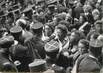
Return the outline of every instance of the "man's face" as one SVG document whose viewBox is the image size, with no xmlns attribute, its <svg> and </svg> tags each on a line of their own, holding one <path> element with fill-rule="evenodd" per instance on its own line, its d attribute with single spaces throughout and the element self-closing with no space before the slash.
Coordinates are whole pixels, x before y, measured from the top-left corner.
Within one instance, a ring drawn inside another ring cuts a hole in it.
<svg viewBox="0 0 103 73">
<path fill-rule="evenodd" d="M 102 29 L 102 25 L 96 24 L 95 28 L 99 33 Z"/>
<path fill-rule="evenodd" d="M 79 42 L 78 45 L 78 49 L 82 54 L 86 52 L 87 52 L 87 50 L 84 44 L 83 44 Z"/>
<path fill-rule="evenodd" d="M 70 40 L 70 42 L 74 42 L 75 41 L 77 37 L 75 33 L 73 33 L 75 32 L 71 33 Z"/>
<path fill-rule="evenodd" d="M 43 31 L 45 31 L 45 35 L 50 36 L 52 34 L 52 30 L 49 26 L 45 26 L 45 30 Z"/>
</svg>

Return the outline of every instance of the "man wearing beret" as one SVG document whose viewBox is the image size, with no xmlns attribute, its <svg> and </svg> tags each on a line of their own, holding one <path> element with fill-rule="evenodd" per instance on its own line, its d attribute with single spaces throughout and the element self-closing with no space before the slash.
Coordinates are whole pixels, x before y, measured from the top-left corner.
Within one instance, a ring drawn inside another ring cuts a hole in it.
<svg viewBox="0 0 103 73">
<path fill-rule="evenodd" d="M 77 68 L 77 73 L 92 72 L 90 73 L 94 72 L 92 73 L 98 72 L 96 73 L 100 72 L 101 66 L 98 60 L 98 59 L 101 54 L 102 46 L 102 42 L 96 39 L 97 40 L 91 40 L 90 42 L 90 46 L 88 55 L 84 56 L 84 58 L 79 59 L 81 58 L 78 59 Z"/>
</svg>

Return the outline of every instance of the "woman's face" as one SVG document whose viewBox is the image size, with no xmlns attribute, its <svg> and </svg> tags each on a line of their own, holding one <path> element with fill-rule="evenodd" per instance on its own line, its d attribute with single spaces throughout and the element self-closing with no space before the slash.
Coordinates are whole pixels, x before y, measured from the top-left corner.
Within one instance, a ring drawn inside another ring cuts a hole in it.
<svg viewBox="0 0 103 73">
<path fill-rule="evenodd" d="M 44 31 L 45 31 L 45 35 L 48 36 L 50 36 L 52 33 L 52 29 L 48 26 L 46 24 Z"/>
<path fill-rule="evenodd" d="M 87 50 L 84 44 L 83 44 L 79 42 L 78 45 L 78 49 L 82 54 L 86 52 L 87 52 Z"/>
</svg>

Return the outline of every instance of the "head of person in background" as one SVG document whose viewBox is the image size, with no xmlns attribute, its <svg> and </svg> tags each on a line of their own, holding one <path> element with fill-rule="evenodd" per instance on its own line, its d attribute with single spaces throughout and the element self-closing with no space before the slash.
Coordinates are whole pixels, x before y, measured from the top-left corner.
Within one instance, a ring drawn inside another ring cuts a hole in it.
<svg viewBox="0 0 103 73">
<path fill-rule="evenodd" d="M 87 20 L 86 16 L 84 14 L 80 14 L 79 21 L 79 22 L 82 26 Z"/>
<path fill-rule="evenodd" d="M 71 15 L 68 13 L 67 15 L 66 13 L 66 18 L 64 19 L 70 23 L 72 23 L 73 19 Z"/>
<path fill-rule="evenodd" d="M 94 9 L 92 12 L 92 14 L 95 22 L 96 21 L 100 19 L 100 13 L 98 9 Z"/>
<path fill-rule="evenodd" d="M 62 20 L 58 23 L 64 25 L 67 27 L 68 31 L 70 30 L 70 22 L 69 22 L 65 20 Z"/>
<path fill-rule="evenodd" d="M 40 8 L 37 8 L 38 15 L 43 15 L 44 13 L 43 9 L 39 7 Z"/>
<path fill-rule="evenodd" d="M 86 5 L 86 4 L 83 6 L 84 12 L 86 15 L 92 12 L 92 6 L 89 4 Z"/>
<path fill-rule="evenodd" d="M 89 41 L 88 41 L 85 39 L 81 39 L 78 44 L 78 49 L 82 55 L 83 54 L 88 53 L 89 45 Z"/>
<path fill-rule="evenodd" d="M 98 33 L 102 34 L 103 32 L 103 22 L 100 20 L 99 20 L 94 23 L 95 29 Z"/>
<path fill-rule="evenodd" d="M 45 3 L 46 5 L 45 0 L 36 0 L 36 6 L 38 7 L 45 8 Z"/>
<path fill-rule="evenodd" d="M 92 40 L 96 40 L 99 36 L 101 34 L 97 33 L 93 33 L 90 37 L 90 42 Z"/>
</svg>

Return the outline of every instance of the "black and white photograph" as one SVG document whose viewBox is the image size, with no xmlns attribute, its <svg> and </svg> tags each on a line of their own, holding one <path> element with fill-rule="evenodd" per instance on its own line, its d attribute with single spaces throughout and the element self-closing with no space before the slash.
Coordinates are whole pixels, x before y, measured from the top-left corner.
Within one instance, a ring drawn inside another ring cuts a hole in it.
<svg viewBox="0 0 103 73">
<path fill-rule="evenodd" d="M 0 0 L 0 73 L 103 73 L 103 0 Z"/>
</svg>

